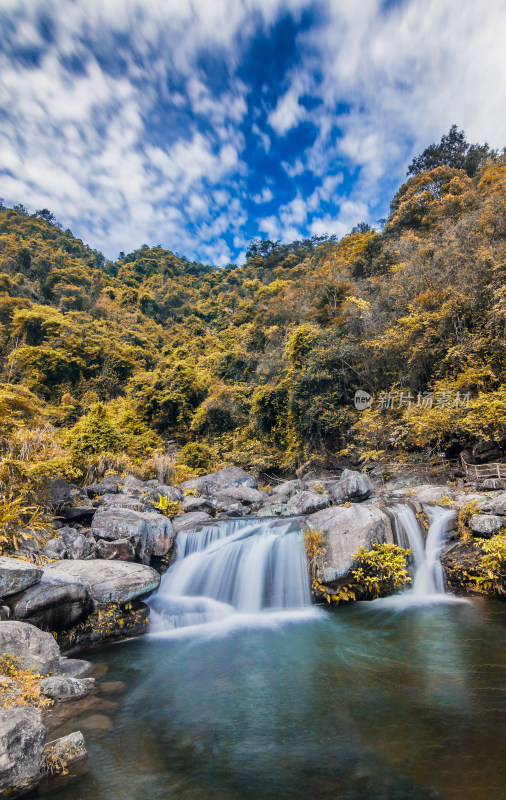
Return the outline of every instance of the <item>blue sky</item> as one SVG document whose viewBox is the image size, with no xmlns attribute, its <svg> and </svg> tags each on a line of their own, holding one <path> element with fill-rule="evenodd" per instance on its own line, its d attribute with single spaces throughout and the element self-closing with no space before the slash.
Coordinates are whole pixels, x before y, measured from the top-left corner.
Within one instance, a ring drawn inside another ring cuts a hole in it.
<svg viewBox="0 0 506 800">
<path fill-rule="evenodd" d="M 456 123 L 465 130 L 468 139 L 500 147 L 506 145 L 506 59 L 506 4 L 501 0 L 318 0 L 149 0 L 1 0 L 0 13 L 0 194 L 6 204 L 23 203 L 30 212 L 47 206 L 62 224 L 111 259 L 144 243 L 160 244 L 186 257 L 220 265 L 242 263 L 249 240 L 258 236 L 286 241 L 321 233 L 345 234 L 361 220 L 374 224 L 387 214 L 390 197 L 403 180 L 409 161 Z"/>
</svg>

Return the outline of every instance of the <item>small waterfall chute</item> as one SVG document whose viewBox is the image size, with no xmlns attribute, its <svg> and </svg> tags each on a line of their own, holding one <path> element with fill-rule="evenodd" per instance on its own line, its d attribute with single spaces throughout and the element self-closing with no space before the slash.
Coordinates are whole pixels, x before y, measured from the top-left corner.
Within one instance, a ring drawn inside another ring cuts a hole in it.
<svg viewBox="0 0 506 800">
<path fill-rule="evenodd" d="M 444 572 L 439 558 L 445 534 L 456 515 L 455 510 L 436 506 L 424 507 L 428 517 L 429 525 L 426 535 L 413 510 L 407 505 L 398 504 L 393 509 L 398 538 L 401 545 L 412 548 L 414 552 L 414 562 L 415 570 L 412 588 L 397 595 L 376 601 L 384 604 L 393 605 L 401 608 L 416 605 L 445 602 L 461 602 L 461 599 L 445 592 Z"/>
<path fill-rule="evenodd" d="M 154 632 L 218 621 L 238 612 L 249 615 L 274 610 L 306 608 L 311 605 L 310 581 L 303 534 L 298 524 L 291 520 L 246 520 L 240 519 L 204 526 L 199 530 L 178 534 L 178 556 L 163 578 L 158 592 L 150 602 L 152 610 L 151 627 Z"/>
</svg>

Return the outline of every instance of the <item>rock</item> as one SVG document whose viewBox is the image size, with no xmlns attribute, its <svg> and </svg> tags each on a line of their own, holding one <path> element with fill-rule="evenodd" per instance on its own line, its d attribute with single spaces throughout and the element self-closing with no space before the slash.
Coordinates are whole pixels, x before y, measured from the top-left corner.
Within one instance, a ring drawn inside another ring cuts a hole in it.
<svg viewBox="0 0 506 800">
<path fill-rule="evenodd" d="M 505 523 L 505 518 L 497 515 L 475 514 L 470 518 L 470 527 L 473 533 L 485 538 L 489 538 L 496 534 Z"/>
<path fill-rule="evenodd" d="M 96 496 L 100 496 L 111 493 L 116 494 L 119 492 L 122 485 L 121 479 L 116 475 L 105 476 L 99 483 L 88 486 L 86 492 L 87 490 L 88 497 L 92 498 Z"/>
<path fill-rule="evenodd" d="M 24 621 L 45 629 L 59 631 L 73 626 L 83 619 L 92 609 L 92 604 L 85 586 L 62 576 L 56 576 L 45 567 L 41 581 L 23 592 L 8 599 L 13 618 Z"/>
<path fill-rule="evenodd" d="M 335 481 L 324 481 L 325 491 L 330 497 L 334 504 L 338 504 L 349 501 L 361 501 L 367 499 L 374 491 L 374 486 L 369 477 L 365 474 L 345 469 L 343 472 L 340 479 Z"/>
<path fill-rule="evenodd" d="M 65 546 L 67 558 L 74 559 L 85 559 L 91 557 L 95 548 L 94 540 L 88 538 L 74 528 L 67 527 L 59 530 L 59 535 Z"/>
<path fill-rule="evenodd" d="M 62 675 L 77 678 L 82 678 L 88 676 L 94 669 L 94 665 L 87 660 L 62 657 L 60 659 L 60 669 Z"/>
<path fill-rule="evenodd" d="M 234 500 L 250 505 L 257 503 L 261 503 L 269 498 L 269 494 L 247 486 L 241 485 L 239 486 L 232 486 L 220 491 L 214 498 L 218 506 L 227 501 Z"/>
<path fill-rule="evenodd" d="M 64 676 L 51 676 L 41 681 L 41 690 L 51 699 L 58 702 L 66 702 L 72 700 L 79 699 L 91 693 L 96 687 L 96 682 L 94 678 L 85 678 L 79 679 L 74 677 Z"/>
<path fill-rule="evenodd" d="M 258 488 L 256 480 L 246 472 L 238 467 L 230 466 L 216 472 L 197 478 L 187 481 L 181 484 L 181 489 L 194 489 L 206 493 L 208 488 L 217 487 L 218 490 L 227 488 L 231 486 L 239 486 L 241 485 L 256 489 Z"/>
<path fill-rule="evenodd" d="M 42 569 L 31 564 L 18 559 L 1 556 L 0 559 L 0 597 L 5 597 L 17 593 L 38 582 L 41 578 L 43 573 Z"/>
<path fill-rule="evenodd" d="M 58 645 L 51 634 L 42 631 L 30 624 L 24 622 L 8 620 L 0 623 L 0 654 L 10 654 L 19 658 L 22 667 L 29 669 L 43 675 L 59 671 L 60 661 L 60 653 Z"/>
<path fill-rule="evenodd" d="M 304 491 L 295 494 L 291 497 L 287 505 L 288 513 L 295 515 L 310 514 L 330 506 L 330 499 L 328 495 L 316 493 L 308 491 Z"/>
<path fill-rule="evenodd" d="M 174 502 L 181 502 L 184 496 L 183 492 L 179 489 L 175 487 L 155 482 L 155 485 L 149 489 L 149 499 L 153 502 L 158 503 L 160 495 Z"/>
<path fill-rule="evenodd" d="M 69 506 L 60 510 L 59 515 L 67 522 L 90 524 L 97 510 L 94 506 L 88 505 L 80 505 L 78 506 Z"/>
<path fill-rule="evenodd" d="M 433 505 L 439 505 L 444 498 L 448 498 L 450 500 L 455 500 L 456 494 L 454 490 L 446 486 L 426 485 L 419 485 L 410 495 L 410 499 L 413 503 Z"/>
<path fill-rule="evenodd" d="M 64 560 L 49 565 L 45 568 L 59 576 L 66 576 L 85 586 L 89 595 L 96 604 L 114 603 L 123 604 L 135 598 L 145 597 L 157 588 L 160 582 L 160 577 L 156 571 L 145 565 L 123 562 L 98 560 L 72 561 Z"/>
<path fill-rule="evenodd" d="M 290 508 L 288 504 L 284 503 L 279 503 L 273 502 L 263 506 L 257 513 L 256 511 L 256 516 L 261 517 L 284 516 L 291 516 L 293 513 Z"/>
<path fill-rule="evenodd" d="M 61 765 L 65 765 L 65 769 L 70 765 L 79 761 L 87 757 L 87 753 L 84 738 L 80 730 L 72 733 L 47 743 L 43 751 L 41 769 L 44 774 L 48 775 L 59 774 L 61 771 Z"/>
<path fill-rule="evenodd" d="M 155 512 L 144 513 L 115 509 L 107 509 L 98 513 L 94 519 L 92 527 L 93 534 L 99 538 L 109 540 L 126 539 L 132 543 L 137 559 L 145 563 L 149 563 L 151 555 L 161 556 L 166 554 L 172 546 L 174 535 L 172 525 L 169 519 Z"/>
<path fill-rule="evenodd" d="M 506 515 L 506 493 L 501 493 L 493 500 L 490 506 L 491 513 L 494 514 L 504 516 Z"/>
<path fill-rule="evenodd" d="M 139 479 L 136 478 L 132 475 L 128 475 L 123 481 L 123 492 L 129 492 L 133 490 L 139 490 L 144 489 L 145 483 Z"/>
<path fill-rule="evenodd" d="M 286 481 L 279 484 L 272 490 L 272 496 L 276 498 L 277 501 L 282 501 L 282 500 L 290 497 L 297 492 L 301 491 L 305 488 L 303 484 L 300 480 L 292 480 L 290 481 Z"/>
<path fill-rule="evenodd" d="M 63 540 L 58 537 L 56 537 L 47 541 L 43 552 L 51 558 L 63 559 L 66 555 L 66 548 Z"/>
<path fill-rule="evenodd" d="M 375 542 L 384 543 L 394 543 L 394 538 L 389 519 L 380 509 L 373 505 L 353 505 L 349 507 L 331 507 L 310 515 L 305 519 L 310 530 L 322 530 L 327 550 L 325 556 L 326 565 L 322 563 L 318 565 L 318 576 L 323 583 L 331 583 L 348 575 L 353 563 L 352 556 L 356 554 L 361 546 L 370 551 Z"/>
<path fill-rule="evenodd" d="M 235 518 L 245 516 L 251 513 L 251 509 L 238 502 L 231 500 L 223 500 L 219 508 L 219 512 L 218 517 L 230 517 Z"/>
<path fill-rule="evenodd" d="M 97 504 L 99 508 L 105 507 L 110 508 L 117 508 L 138 511 L 144 511 L 146 507 L 146 502 L 140 497 L 134 497 L 129 495 L 121 494 L 106 493 L 100 497 Z"/>
<path fill-rule="evenodd" d="M 495 499 L 488 494 L 480 493 L 467 493 L 459 491 L 455 493 L 455 501 L 459 506 L 463 506 L 471 502 L 474 502 L 478 510 L 482 512 L 489 513 Z"/>
<path fill-rule="evenodd" d="M 197 512 L 202 511 L 207 513 L 213 517 L 216 512 L 216 507 L 210 499 L 203 497 L 188 496 L 183 499 L 182 506 L 184 512 Z"/>
<path fill-rule="evenodd" d="M 96 548 L 96 557 L 107 560 L 134 561 L 135 559 L 135 552 L 134 547 L 131 542 L 126 539 L 118 539 L 114 541 L 109 541 L 100 539 L 97 543 Z"/>
<path fill-rule="evenodd" d="M 0 791 L 1 795 L 23 793 L 35 788 L 40 780 L 40 767 L 44 744 L 45 731 L 40 712 L 34 708 L 24 707 L 14 707 L 6 709 L 0 709 Z"/>
<path fill-rule="evenodd" d="M 51 480 L 50 493 L 50 502 L 53 507 L 58 507 L 68 502 L 71 497 L 71 490 L 65 479 L 60 478 Z"/>
<path fill-rule="evenodd" d="M 462 591 L 463 579 L 463 575 L 471 576 L 475 576 L 479 574 L 479 566 L 481 558 L 483 554 L 480 548 L 473 542 L 466 542 L 460 540 L 451 543 L 443 548 L 440 555 L 440 560 L 450 586 L 457 592 Z"/>
<path fill-rule="evenodd" d="M 118 605 L 101 606 L 77 627 L 69 631 L 62 632 L 59 636 L 59 642 L 63 652 L 69 655 L 79 654 L 117 640 L 145 634 L 148 630 L 149 614 L 149 607 L 140 601 L 134 599 L 129 605 L 128 609 Z M 94 563 L 111 564 L 118 566 L 118 562 L 96 562 Z M 127 566 L 141 566 L 139 565 L 123 565 Z"/>
<path fill-rule="evenodd" d="M 498 478 L 489 478 L 482 481 L 481 488 L 487 490 L 504 490 L 505 486 L 504 482 Z"/>
<path fill-rule="evenodd" d="M 172 519 L 172 525 L 175 535 L 183 530 L 189 530 L 202 523 L 212 521 L 212 517 L 208 514 L 204 512 L 191 512 L 182 514 Z"/>
</svg>

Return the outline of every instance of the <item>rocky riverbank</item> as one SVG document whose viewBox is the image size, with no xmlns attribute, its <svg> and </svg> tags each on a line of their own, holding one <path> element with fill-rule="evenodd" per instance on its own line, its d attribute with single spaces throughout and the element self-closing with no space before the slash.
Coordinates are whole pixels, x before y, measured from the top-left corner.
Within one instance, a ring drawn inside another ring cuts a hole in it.
<svg viewBox="0 0 506 800">
<path fill-rule="evenodd" d="M 34 541 L 10 557 L 0 557 L 0 653 L 4 661 L 1 689 L 7 708 L 0 712 L 0 792 L 26 793 L 45 776 L 87 756 L 82 735 L 78 730 L 63 740 L 48 743 L 44 721 L 44 703 L 77 701 L 96 690 L 94 678 L 88 678 L 89 664 L 65 656 L 81 654 L 110 641 L 142 634 L 147 630 L 149 609 L 144 600 L 159 587 L 160 573 L 174 560 L 179 532 L 201 531 L 212 522 L 240 517 L 301 517 L 310 532 L 316 532 L 322 541 L 310 564 L 317 599 L 331 599 L 350 583 L 355 554 L 362 548 L 368 551 L 376 545 L 401 544 L 394 511 L 397 505 L 408 505 L 421 521 L 428 506 L 442 505 L 455 510 L 441 558 L 450 586 L 459 591 L 482 591 L 501 595 L 501 587 L 487 587 L 479 578 L 485 540 L 499 539 L 506 520 L 506 493 L 503 486 L 477 487 L 472 486 L 404 485 L 401 480 L 376 488 L 367 475 L 345 469 L 340 475 L 313 476 L 281 482 L 274 487 L 259 487 L 255 478 L 239 468 L 231 467 L 175 486 L 114 475 L 81 490 L 60 480 L 52 482 L 52 495 L 55 517 L 55 533 L 42 545 Z M 19 704 L 20 673 L 37 691 Z"/>
</svg>

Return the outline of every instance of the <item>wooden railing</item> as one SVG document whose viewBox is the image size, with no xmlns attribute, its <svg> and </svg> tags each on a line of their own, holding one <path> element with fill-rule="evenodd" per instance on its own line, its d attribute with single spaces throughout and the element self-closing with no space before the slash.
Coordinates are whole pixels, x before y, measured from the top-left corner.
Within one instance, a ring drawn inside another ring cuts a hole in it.
<svg viewBox="0 0 506 800">
<path fill-rule="evenodd" d="M 478 479 L 493 478 L 506 479 L 506 463 L 498 463 L 500 462 L 478 465 L 468 464 L 462 456 L 462 464 L 468 478 Z"/>
</svg>

